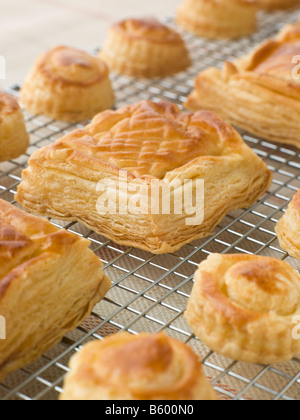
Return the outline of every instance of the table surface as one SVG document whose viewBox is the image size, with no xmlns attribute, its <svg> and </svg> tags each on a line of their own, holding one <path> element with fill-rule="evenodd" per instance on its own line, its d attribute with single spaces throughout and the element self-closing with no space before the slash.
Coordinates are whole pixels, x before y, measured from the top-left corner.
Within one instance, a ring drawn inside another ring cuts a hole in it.
<svg viewBox="0 0 300 420">
<path fill-rule="evenodd" d="M 23 80 L 38 54 L 56 45 L 68 45 L 88 50 L 101 45 L 105 38 L 109 27 L 113 22 L 126 17 L 139 16 L 155 16 L 159 18 L 174 14 L 180 0 L 83 0 L 1 0 L 0 51 L 0 55 L 6 59 L 6 79 L 1 81 L 1 87 L 8 87 Z"/>
</svg>

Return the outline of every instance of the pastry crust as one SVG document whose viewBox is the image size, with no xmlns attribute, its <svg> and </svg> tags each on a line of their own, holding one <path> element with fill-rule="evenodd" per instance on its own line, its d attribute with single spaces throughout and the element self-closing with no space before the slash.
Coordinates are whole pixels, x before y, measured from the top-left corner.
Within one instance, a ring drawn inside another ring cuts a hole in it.
<svg viewBox="0 0 300 420">
<path fill-rule="evenodd" d="M 218 400 L 217 396 L 203 374 L 201 363 L 190 347 L 162 333 L 156 335 L 148 334 L 142 334 L 134 336 L 124 332 L 100 341 L 90 343 L 71 359 L 70 367 L 71 371 L 67 376 L 65 381 L 64 392 L 61 396 L 61 400 Z"/>
<path fill-rule="evenodd" d="M 181 36 L 171 28 L 162 24 L 157 19 L 128 19 L 113 25 L 110 29 L 107 41 L 106 41 L 100 54 L 100 58 L 104 60 L 112 70 L 117 73 L 135 77 L 155 78 L 156 77 L 166 77 L 187 69 L 191 64 L 189 53 Z"/>
<path fill-rule="evenodd" d="M 300 275 L 285 262 L 271 258 L 248 255 L 222 255 L 214 254 L 201 264 L 195 275 L 195 282 L 185 315 L 186 320 L 196 335 L 213 350 L 231 359 L 252 363 L 259 363 L 265 365 L 287 361 L 300 352 L 300 340 L 293 339 L 294 317 L 300 315 Z"/>
<path fill-rule="evenodd" d="M 21 110 L 15 98 L 5 93 L 0 91 L 0 162 L 14 159 L 25 153 L 29 144 L 29 136 L 27 132 L 23 115 Z"/>
<path fill-rule="evenodd" d="M 295 195 L 283 217 L 279 221 L 275 229 L 281 246 L 288 254 L 295 258 L 300 259 L 300 189 Z"/>
<path fill-rule="evenodd" d="M 195 91 L 189 96 L 186 106 L 189 110 L 209 109 L 215 111 L 228 122 L 259 136 L 275 141 L 300 147 L 299 133 L 300 127 L 300 77 L 299 66 L 300 44 L 300 23 L 293 25 L 287 25 L 275 39 L 264 42 L 249 55 L 232 63 L 227 62 L 221 71 L 215 68 L 210 68 L 200 73 L 195 82 Z"/>
<path fill-rule="evenodd" d="M 109 72 L 105 63 L 98 58 L 94 57 L 87 53 L 73 48 L 63 46 L 59 46 L 40 56 L 25 81 L 21 91 L 21 101 L 25 108 L 33 114 L 41 114 L 54 119 L 70 122 L 77 122 L 90 119 L 98 113 L 113 106 L 115 101 L 114 95 L 109 77 Z"/>
<path fill-rule="evenodd" d="M 232 39 L 243 36 L 249 35 L 255 32 L 257 24 L 257 5 L 255 0 L 184 0 L 177 13 L 177 23 L 188 31 L 200 36 L 211 38 L 219 38 Z"/>
<path fill-rule="evenodd" d="M 30 363 L 59 342 L 65 334 L 80 324 L 91 312 L 95 304 L 101 300 L 109 289 L 111 284 L 110 280 L 103 274 L 101 262 L 89 248 L 89 241 L 82 239 L 76 235 L 63 230 L 58 230 L 46 220 L 29 215 L 4 201 L 0 200 L 0 315 L 6 319 L 6 340 L 0 340 L 0 382 L 11 372 Z"/>
<path fill-rule="evenodd" d="M 287 9 L 299 5 L 299 0 L 257 0 L 258 2 L 258 6 L 263 9 L 269 10 L 280 9 Z"/>
<path fill-rule="evenodd" d="M 143 101 L 114 111 L 108 111 L 98 115 L 85 129 L 74 131 L 52 145 L 34 153 L 29 162 L 29 166 L 22 174 L 23 180 L 18 189 L 16 199 L 24 208 L 33 213 L 63 220 L 78 220 L 91 229 L 120 244 L 137 247 L 158 254 L 172 252 L 195 239 L 209 236 L 215 227 L 231 210 L 250 206 L 271 186 L 272 174 L 265 164 L 243 141 L 238 133 L 214 114 L 206 111 L 193 114 L 183 113 L 176 105 L 166 102 L 157 103 Z M 187 223 L 190 216 L 196 218 L 203 203 L 195 205 L 194 210 L 184 206 L 181 212 L 176 211 L 179 199 L 181 206 L 183 186 L 189 182 L 192 199 L 197 199 L 197 180 L 205 180 L 204 221 Z M 160 206 L 157 212 L 152 211 L 152 201 L 158 191 L 164 191 L 167 187 L 170 191 L 170 211 L 163 211 Z M 151 188 L 154 182 L 154 192 L 150 190 L 151 199 L 137 212 L 131 211 L 132 201 L 139 201 L 146 188 Z M 106 185 L 106 189 L 99 188 L 99 184 Z M 108 201 L 107 212 L 102 211 Z M 118 206 L 113 211 L 114 203 Z"/>
</svg>

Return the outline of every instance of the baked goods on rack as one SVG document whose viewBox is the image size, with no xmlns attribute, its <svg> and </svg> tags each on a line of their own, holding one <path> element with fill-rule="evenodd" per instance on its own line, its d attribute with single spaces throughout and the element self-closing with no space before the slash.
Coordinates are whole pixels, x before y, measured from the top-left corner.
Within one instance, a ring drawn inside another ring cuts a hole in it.
<svg viewBox="0 0 300 420">
<path fill-rule="evenodd" d="M 287 9 L 298 5 L 299 4 L 299 0 L 257 0 L 258 2 L 258 6 L 261 8 L 269 10 L 280 9 Z"/>
<path fill-rule="evenodd" d="M 103 298 L 110 287 L 110 280 L 104 276 L 101 262 L 89 248 L 90 242 L 64 230 L 58 230 L 46 220 L 37 218 L 22 211 L 4 201 L 0 200 L 0 315 L 5 318 L 6 330 L 6 340 L 0 340 L 0 382 L 11 372 L 33 361 L 59 342 L 66 333 L 79 325 L 91 312 L 95 304 Z"/>
<path fill-rule="evenodd" d="M 295 258 L 300 259 L 300 189 L 295 195 L 289 205 L 287 210 L 284 215 L 279 221 L 276 227 L 276 233 L 278 237 L 281 247 L 290 255 Z"/>
<path fill-rule="evenodd" d="M 182 38 L 179 33 L 155 19 L 148 18 L 144 19 L 130 19 L 124 20 L 112 26 L 107 39 L 100 54 L 100 58 L 104 60 L 114 72 L 130 76 L 137 77 L 153 78 L 158 77 L 166 77 L 187 69 L 191 63 L 189 53 Z"/>
<path fill-rule="evenodd" d="M 51 118 L 68 122 L 77 122 L 90 119 L 98 113 L 113 106 L 115 101 L 113 90 L 109 77 L 109 72 L 105 63 L 98 58 L 94 57 L 83 51 L 64 46 L 60 46 L 52 49 L 38 58 L 33 68 L 26 79 L 21 90 L 21 101 L 25 108 L 33 114 L 41 114 Z"/>
<path fill-rule="evenodd" d="M 137 247 L 158 254 L 172 252 L 195 239 L 209 236 L 215 227 L 231 210 L 252 206 L 271 185 L 272 175 L 265 163 L 244 143 L 240 135 L 213 113 L 206 111 L 191 114 L 183 112 L 174 104 L 166 102 L 155 103 L 150 101 L 143 101 L 114 111 L 107 111 L 98 115 L 85 129 L 73 131 L 52 145 L 35 152 L 29 162 L 29 166 L 22 174 L 23 180 L 18 189 L 16 200 L 29 212 L 62 220 L 79 221 L 91 229 L 120 244 Z"/>
<path fill-rule="evenodd" d="M 23 114 L 15 98 L 7 93 L 0 91 L 0 162 L 14 159 L 25 153 L 29 143 L 29 136 L 26 130 Z"/>
<path fill-rule="evenodd" d="M 300 46 L 300 23 L 285 26 L 276 38 L 265 42 L 257 48 L 249 55 L 232 63 L 227 62 L 222 70 L 215 68 L 209 68 L 200 73 L 195 82 L 195 91 L 189 96 L 186 106 L 189 110 L 209 109 L 215 111 L 228 122 L 257 135 L 271 140 L 300 147 L 299 133 L 300 127 L 300 68 L 299 64 Z"/>
<path fill-rule="evenodd" d="M 61 400 L 218 400 L 217 395 L 203 374 L 201 363 L 190 347 L 162 333 L 154 335 L 150 334 L 141 334 L 136 337 L 125 332 L 106 338 L 102 341 L 96 341 L 87 345 L 71 359 L 70 366 L 71 370 L 65 381 L 64 392 L 61 396 Z"/>
<path fill-rule="evenodd" d="M 255 32 L 257 23 L 257 6 L 256 1 L 252 0 L 183 0 L 183 2 L 179 7 L 177 14 L 177 23 L 188 31 L 200 36 L 211 38 L 220 38 L 231 39 L 243 36 L 249 35 Z"/>
<path fill-rule="evenodd" d="M 300 341 L 293 336 L 294 322 L 294 317 L 300 315 L 300 275 L 285 262 L 272 258 L 248 255 L 221 255 L 215 254 L 209 256 L 205 262 L 201 263 L 195 275 L 195 282 L 185 315 L 186 320 L 193 330 L 196 336 L 214 351 L 232 359 L 252 363 L 269 364 L 287 361 L 300 353 Z"/>
</svg>

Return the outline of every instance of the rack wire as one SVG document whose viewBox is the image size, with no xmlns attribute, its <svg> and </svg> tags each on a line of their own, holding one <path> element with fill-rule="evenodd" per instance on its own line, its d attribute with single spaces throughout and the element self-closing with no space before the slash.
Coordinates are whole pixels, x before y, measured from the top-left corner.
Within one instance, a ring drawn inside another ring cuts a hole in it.
<svg viewBox="0 0 300 420">
<path fill-rule="evenodd" d="M 231 212 L 221 223 L 212 237 L 197 241 L 172 254 L 156 256 L 140 250 L 117 245 L 87 229 L 78 223 L 66 223 L 50 220 L 55 226 L 64 228 L 90 240 L 92 249 L 104 264 L 106 274 L 113 280 L 113 286 L 104 300 L 96 306 L 92 314 L 80 327 L 66 335 L 61 343 L 30 365 L 10 375 L 0 386 L 0 400 L 56 400 L 62 389 L 63 380 L 68 368 L 69 359 L 85 343 L 122 331 L 128 331 L 132 333 L 165 331 L 171 336 L 190 345 L 202 360 L 205 372 L 222 399 L 237 400 L 300 400 L 300 356 L 287 363 L 271 366 L 250 365 L 230 360 L 212 352 L 193 335 L 182 317 L 193 286 L 193 275 L 199 263 L 207 258 L 210 253 L 236 253 L 255 254 L 274 257 L 288 261 L 295 269 L 300 270 L 300 262 L 288 256 L 280 247 L 274 232 L 275 223 L 281 218 L 288 203 L 300 186 L 300 155 L 295 148 L 271 143 L 243 132 L 244 139 L 268 165 L 274 173 L 273 183 L 268 193 L 250 209 Z M 276 33 L 285 23 L 296 21 L 300 14 L 300 10 L 286 12 L 262 13 L 260 19 L 260 29 L 254 36 L 233 42 L 207 40 L 183 33 L 195 64 L 188 71 L 171 78 L 152 81 L 133 79 L 112 75 L 113 83 L 117 96 L 117 107 L 143 99 L 168 100 L 182 105 L 193 86 L 196 75 L 207 66 L 221 66 L 223 62 L 243 55 L 264 39 Z M 29 157 L 34 151 L 51 143 L 78 126 L 55 121 L 39 116 L 32 116 L 25 112 L 27 127 L 31 137 L 31 144 L 26 155 L 0 165 L 0 198 L 15 204 L 14 195 Z M 15 86 L 8 91 L 17 95 L 20 86 Z M 168 23 L 175 26 L 173 20 L 169 18 Z"/>
</svg>

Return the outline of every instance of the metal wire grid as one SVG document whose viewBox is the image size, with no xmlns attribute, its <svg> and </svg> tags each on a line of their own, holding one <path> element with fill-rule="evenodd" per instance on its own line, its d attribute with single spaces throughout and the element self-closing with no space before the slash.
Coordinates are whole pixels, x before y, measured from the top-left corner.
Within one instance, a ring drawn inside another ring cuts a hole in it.
<svg viewBox="0 0 300 420">
<path fill-rule="evenodd" d="M 199 263 L 212 252 L 258 254 L 284 259 L 299 271 L 300 262 L 293 259 L 281 250 L 274 232 L 275 225 L 283 213 L 289 201 L 300 186 L 300 156 L 297 150 L 291 147 L 282 147 L 243 133 L 245 141 L 265 160 L 274 173 L 274 181 L 268 193 L 250 209 L 233 212 L 224 219 L 212 237 L 189 244 L 173 254 L 155 256 L 143 251 L 114 244 L 77 223 L 67 223 L 51 220 L 56 227 L 64 227 L 74 233 L 91 240 L 91 247 L 104 263 L 106 274 L 113 280 L 113 286 L 107 296 L 94 310 L 92 315 L 80 327 L 66 335 L 60 344 L 29 366 L 10 375 L 0 386 L 0 398 L 4 400 L 56 400 L 62 389 L 63 378 L 67 371 L 70 357 L 85 343 L 124 330 L 132 333 L 165 331 L 171 336 L 189 344 L 201 356 L 205 372 L 223 399 L 290 400 L 300 399 L 300 358 L 296 357 L 290 362 L 274 366 L 249 365 L 227 359 L 212 352 L 193 335 L 182 317 L 193 286 L 193 275 Z M 184 34 L 195 63 L 190 70 L 175 77 L 157 81 L 134 80 L 124 77 L 112 76 L 119 107 L 142 99 L 169 100 L 182 105 L 193 86 L 193 80 L 200 70 L 211 65 L 220 65 L 224 61 L 243 55 L 259 42 L 278 31 L 282 24 L 298 19 L 300 11 L 261 14 L 260 31 L 252 37 L 229 43 L 222 41 L 214 42 Z M 31 137 L 31 145 L 26 155 L 18 159 L 0 164 L 0 198 L 15 204 L 13 196 L 21 179 L 21 172 L 26 166 L 29 156 L 36 150 L 51 143 L 79 125 L 71 125 L 41 117 L 35 117 L 25 113 L 27 124 Z M 16 94 L 20 87 L 16 86 L 10 92 Z"/>
</svg>

